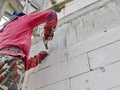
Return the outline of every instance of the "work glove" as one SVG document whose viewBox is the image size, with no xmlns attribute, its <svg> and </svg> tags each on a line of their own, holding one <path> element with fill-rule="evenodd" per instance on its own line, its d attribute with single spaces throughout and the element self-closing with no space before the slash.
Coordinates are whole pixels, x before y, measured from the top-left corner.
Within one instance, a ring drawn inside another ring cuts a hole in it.
<svg viewBox="0 0 120 90">
<path fill-rule="evenodd" d="M 30 70 L 28 69 L 35 67 L 39 64 L 40 64 L 42 60 L 43 61 L 48 54 L 46 51 L 41 51 L 36 55 L 34 56 L 29 58 L 26 63 L 26 70 Z"/>
<path fill-rule="evenodd" d="M 48 53 L 45 51 L 40 51 L 37 56 L 36 54 L 34 57 L 36 60 L 36 65 L 40 64 L 42 60 L 43 61 L 45 58 L 46 56 L 47 58 Z"/>
<path fill-rule="evenodd" d="M 54 32 L 55 30 L 53 28 L 49 27 L 45 27 L 44 30 L 44 39 L 48 41 L 52 40 L 54 36 Z"/>
</svg>

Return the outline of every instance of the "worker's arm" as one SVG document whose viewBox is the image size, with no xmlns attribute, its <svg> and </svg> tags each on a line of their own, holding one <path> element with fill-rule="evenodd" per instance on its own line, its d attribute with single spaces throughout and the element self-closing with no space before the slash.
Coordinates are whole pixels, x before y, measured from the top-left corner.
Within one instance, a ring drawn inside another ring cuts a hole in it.
<svg viewBox="0 0 120 90">
<path fill-rule="evenodd" d="M 26 14 L 27 21 L 30 26 L 34 27 L 43 23 L 45 23 L 44 30 L 44 35 L 45 39 L 48 39 L 49 35 L 49 34 L 51 31 L 52 30 L 56 28 L 58 20 L 56 12 L 53 10 L 44 10 L 46 11 L 41 11 L 27 15 Z M 54 35 L 53 33 L 52 38 Z"/>
<path fill-rule="evenodd" d="M 28 70 L 32 68 L 37 66 L 37 65 L 41 63 L 42 60 L 44 60 L 44 58 L 49 54 L 45 51 L 41 51 L 41 52 L 34 56 L 29 58 L 26 63 L 26 70 Z"/>
<path fill-rule="evenodd" d="M 44 28 L 44 34 L 45 40 L 48 40 L 49 37 L 53 37 L 54 35 L 54 33 L 53 33 L 56 27 L 58 21 L 56 13 L 53 11 L 51 11 L 49 16 L 46 22 L 46 24 Z"/>
</svg>

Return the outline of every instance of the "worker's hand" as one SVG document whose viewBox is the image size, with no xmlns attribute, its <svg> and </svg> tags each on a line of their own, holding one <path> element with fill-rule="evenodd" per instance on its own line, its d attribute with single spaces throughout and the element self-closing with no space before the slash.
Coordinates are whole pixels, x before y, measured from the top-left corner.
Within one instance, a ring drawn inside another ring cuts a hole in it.
<svg viewBox="0 0 120 90">
<path fill-rule="evenodd" d="M 47 41 L 51 41 L 53 38 L 54 37 L 48 37 Z"/>
<path fill-rule="evenodd" d="M 38 55 L 40 56 L 41 60 L 44 60 L 45 57 L 47 57 L 48 53 L 47 51 L 40 51 Z"/>
<path fill-rule="evenodd" d="M 46 56 L 47 58 L 48 52 L 44 51 L 41 51 L 37 54 L 39 55 L 36 55 L 33 57 L 36 61 L 36 65 L 40 64 L 42 60 L 43 61 L 45 58 Z"/>
<path fill-rule="evenodd" d="M 44 27 L 44 39 L 48 41 L 51 41 L 53 39 L 54 35 L 54 30 L 55 32 L 54 28 L 48 27 Z"/>
</svg>

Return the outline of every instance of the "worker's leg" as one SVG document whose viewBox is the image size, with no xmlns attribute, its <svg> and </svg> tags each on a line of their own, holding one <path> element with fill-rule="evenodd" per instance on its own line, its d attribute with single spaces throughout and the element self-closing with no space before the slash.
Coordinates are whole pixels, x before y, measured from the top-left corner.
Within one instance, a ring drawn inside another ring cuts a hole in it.
<svg viewBox="0 0 120 90">
<path fill-rule="evenodd" d="M 0 55 L 0 90 L 21 90 L 22 85 L 25 71 L 25 67 L 24 69 L 25 66 L 23 61 L 19 58 L 13 56 L 5 55 Z"/>
</svg>

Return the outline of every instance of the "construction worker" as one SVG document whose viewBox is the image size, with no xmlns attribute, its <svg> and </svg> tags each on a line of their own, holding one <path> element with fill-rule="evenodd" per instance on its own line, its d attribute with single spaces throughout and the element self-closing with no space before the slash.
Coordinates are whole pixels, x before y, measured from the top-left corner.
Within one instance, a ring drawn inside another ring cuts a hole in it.
<svg viewBox="0 0 120 90">
<path fill-rule="evenodd" d="M 37 66 L 48 54 L 46 51 L 41 51 L 36 55 L 28 59 L 30 48 L 32 34 L 35 27 L 43 23 L 45 23 L 44 30 L 44 37 L 46 41 L 48 41 L 52 39 L 54 35 L 54 33 L 50 33 L 51 31 L 51 30 L 55 29 L 58 21 L 57 16 L 54 10 L 47 10 L 43 11 L 39 11 L 34 13 L 28 14 L 24 14 L 20 12 L 17 12 L 13 14 L 18 16 L 18 18 L 7 24 L 0 33 L 0 90 L 21 90 L 24 77 L 25 71 L 28 70 L 33 67 Z"/>
</svg>

